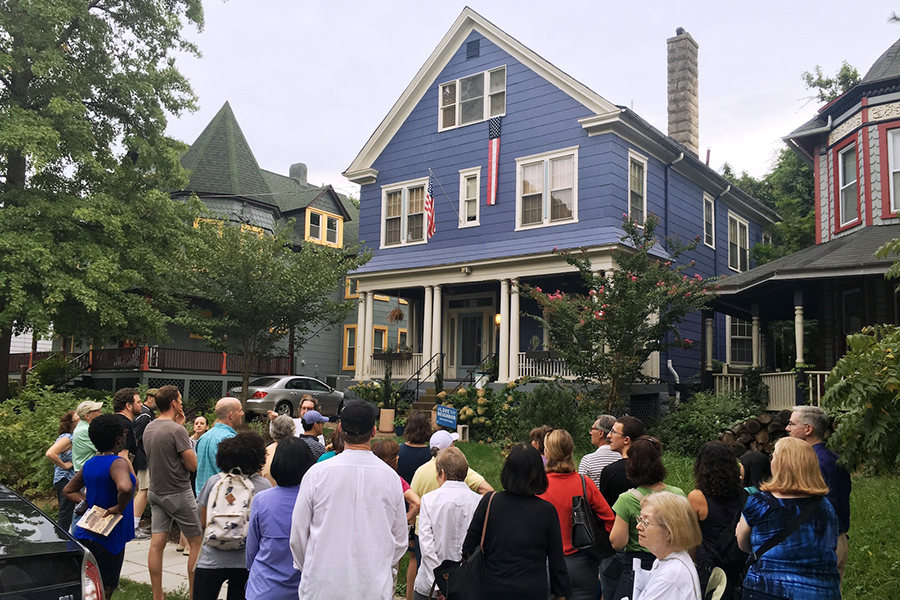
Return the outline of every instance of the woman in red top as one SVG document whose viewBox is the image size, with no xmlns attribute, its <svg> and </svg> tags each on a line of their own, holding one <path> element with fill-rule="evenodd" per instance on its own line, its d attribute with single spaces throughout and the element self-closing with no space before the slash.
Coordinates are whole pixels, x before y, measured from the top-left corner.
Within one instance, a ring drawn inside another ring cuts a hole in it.
<svg viewBox="0 0 900 600">
<path fill-rule="evenodd" d="M 572 497 L 582 495 L 586 491 L 587 500 L 597 517 L 605 526 L 607 533 L 611 530 L 615 519 L 614 514 L 592 480 L 576 473 L 573 457 L 574 443 L 570 434 L 561 428 L 548 433 L 544 441 L 545 453 L 547 460 L 546 468 L 549 484 L 547 491 L 539 496 L 554 506 L 559 517 L 564 553 L 572 591 L 571 600 L 594 600 L 599 586 L 598 579 L 599 562 L 592 554 L 574 549 L 571 542 L 572 520 Z"/>
</svg>

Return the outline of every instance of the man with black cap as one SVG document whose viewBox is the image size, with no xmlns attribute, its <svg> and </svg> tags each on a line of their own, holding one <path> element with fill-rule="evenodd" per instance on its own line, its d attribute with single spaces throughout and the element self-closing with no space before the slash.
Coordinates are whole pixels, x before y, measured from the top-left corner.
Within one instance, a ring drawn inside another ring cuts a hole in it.
<svg viewBox="0 0 900 600">
<path fill-rule="evenodd" d="M 369 440 L 375 435 L 376 407 L 362 400 L 350 400 L 344 407 L 339 425 L 344 444 L 344 451 L 329 460 L 313 465 L 303 478 L 293 512 L 290 545 L 295 567 L 302 573 L 298 600 L 357 600 L 361 598 L 392 600 L 394 590 L 392 569 L 407 550 L 407 526 L 402 487 L 395 471 L 371 452 Z"/>
</svg>

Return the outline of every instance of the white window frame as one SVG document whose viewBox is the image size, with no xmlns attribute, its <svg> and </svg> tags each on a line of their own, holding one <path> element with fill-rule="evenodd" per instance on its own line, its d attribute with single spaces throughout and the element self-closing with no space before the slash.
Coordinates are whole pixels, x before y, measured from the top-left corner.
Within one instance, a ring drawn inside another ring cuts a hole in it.
<svg viewBox="0 0 900 600">
<path fill-rule="evenodd" d="M 628 179 L 627 212 L 629 219 L 633 219 L 632 212 L 632 207 L 631 170 L 632 162 L 636 162 L 642 165 L 643 169 L 643 215 L 642 219 L 637 225 L 642 228 L 647 217 L 647 204 L 648 192 L 647 187 L 648 159 L 630 149 L 628 155 Z"/>
<path fill-rule="evenodd" d="M 438 131 L 442 132 L 482 122 L 491 118 L 499 116 L 505 116 L 507 103 L 506 89 L 507 85 L 507 66 L 503 65 L 478 73 L 474 73 L 452 80 L 441 83 L 438 87 Z M 480 74 L 483 79 L 483 103 L 482 118 L 461 125 L 461 102 L 460 98 L 461 90 L 461 81 Z M 443 109 L 452 105 L 442 106 L 443 92 L 444 86 L 455 85 L 455 100 L 452 106 L 455 106 L 455 118 L 452 126 L 443 127 Z M 491 73 L 503 70 L 503 90 L 490 93 L 490 77 Z M 503 111 L 496 114 L 491 113 L 491 97 L 501 93 L 504 95 L 504 104 Z"/>
<path fill-rule="evenodd" d="M 474 227 L 480 225 L 480 204 L 481 199 L 480 195 L 481 187 L 481 167 L 465 169 L 459 171 L 460 176 L 459 191 L 459 228 Z M 466 204 L 467 200 L 466 195 L 467 188 L 466 183 L 468 178 L 473 176 L 476 178 L 475 209 L 475 219 L 472 221 L 467 221 L 468 214 Z"/>
<path fill-rule="evenodd" d="M 727 336 L 726 345 L 726 363 L 730 365 L 753 365 L 752 354 L 752 322 L 739 319 L 726 315 L 726 332 Z M 734 339 L 749 340 L 751 357 L 749 361 L 739 361 L 735 359 L 734 352 L 733 343 Z M 734 326 L 745 328 L 749 328 L 749 335 L 735 335 L 732 330 Z"/>
<path fill-rule="evenodd" d="M 428 177 L 388 185 L 382 187 L 381 235 L 380 248 L 391 248 L 423 244 L 427 243 L 427 214 L 423 211 L 423 235 L 421 240 L 408 241 L 409 190 L 423 186 L 427 195 Z M 389 193 L 401 191 L 400 239 L 399 243 L 385 244 L 386 234 L 387 201 Z"/>
<path fill-rule="evenodd" d="M 730 269 L 737 272 L 742 272 L 749 269 L 749 225 L 748 221 L 729 211 L 728 214 L 728 264 Z M 738 251 L 736 266 L 732 265 L 732 237 L 731 225 L 732 221 L 736 223 L 735 227 L 738 238 L 735 245 Z M 741 269 L 741 249 L 747 253 L 747 259 L 746 268 Z M 743 224 L 745 235 L 741 238 L 740 229 Z M 744 243 L 743 247 L 741 244 L 742 240 Z"/>
<path fill-rule="evenodd" d="M 890 186 L 890 202 L 891 212 L 896 213 L 900 210 L 900 189 L 894 188 L 894 174 L 900 172 L 900 157 L 894 151 L 894 136 L 900 136 L 900 129 L 895 129 L 888 132 L 888 175 Z"/>
<path fill-rule="evenodd" d="M 516 159 L 516 231 L 545 227 L 571 224 L 578 222 L 578 154 L 579 146 L 572 147 L 541 153 Z M 550 160 L 571 156 L 573 160 L 573 170 L 572 193 L 573 198 L 571 219 L 551 221 L 550 216 L 551 212 L 550 199 Z M 522 167 L 537 162 L 543 162 L 544 168 L 544 181 L 542 211 L 542 220 L 538 223 L 522 225 L 522 194 L 523 190 Z"/>
<path fill-rule="evenodd" d="M 704 244 L 708 247 L 715 249 L 715 241 L 716 229 L 715 225 L 716 221 L 715 216 L 715 198 L 709 194 L 704 192 L 703 197 L 703 236 Z M 707 241 L 707 224 L 711 232 L 711 241 Z M 711 221 L 707 220 L 707 206 L 711 207 L 709 214 Z"/>
<path fill-rule="evenodd" d="M 859 154 L 857 151 L 857 145 L 855 142 L 842 149 L 838 153 L 838 174 L 839 184 L 837 201 L 839 202 L 840 222 L 841 227 L 847 226 L 860 220 L 859 191 Z M 846 220 L 846 213 L 844 199 L 844 191 L 851 185 L 857 190 L 853 200 L 857 215 L 851 220 Z M 851 181 L 844 181 L 843 155 L 849 152 L 854 152 L 855 158 L 854 179 Z"/>
</svg>

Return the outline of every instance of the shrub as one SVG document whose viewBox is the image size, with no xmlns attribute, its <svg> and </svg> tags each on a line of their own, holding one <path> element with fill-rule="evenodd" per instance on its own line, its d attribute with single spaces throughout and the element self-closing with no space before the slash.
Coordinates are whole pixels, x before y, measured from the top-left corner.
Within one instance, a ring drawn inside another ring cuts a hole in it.
<svg viewBox="0 0 900 600">
<path fill-rule="evenodd" d="M 599 403 L 578 393 L 568 386 L 556 383 L 543 383 L 528 393 L 518 407 L 516 425 L 513 438 L 517 441 L 528 441 L 530 429 L 546 424 L 554 428 L 566 429 L 574 438 L 576 450 L 583 452 L 592 449 L 590 442 L 590 428 L 596 417 L 600 408 Z"/>
<path fill-rule="evenodd" d="M 758 413 L 758 406 L 755 401 L 747 399 L 743 396 L 729 393 L 715 394 L 700 392 L 661 419 L 654 432 L 665 443 L 665 449 L 683 455 L 692 456 L 696 454 L 702 444 L 715 439 L 722 430 L 729 427 L 736 422 L 750 417 Z"/>
<path fill-rule="evenodd" d="M 52 490 L 52 480 L 53 466 L 45 456 L 46 451 L 58 437 L 59 419 L 67 410 L 74 410 L 83 399 L 70 392 L 56 393 L 49 388 L 31 384 L 21 390 L 19 396 L 0 404 L 0 481 L 19 492 L 30 497 Z M 107 403 L 106 412 L 111 412 L 111 398 L 103 396 Z"/>
<path fill-rule="evenodd" d="M 57 353 L 37 362 L 32 370 L 31 377 L 35 379 L 38 385 L 56 387 L 61 386 L 82 372 L 82 368 L 76 364 L 71 362 L 72 356 L 63 355 L 62 353 Z"/>
<path fill-rule="evenodd" d="M 458 390 L 454 393 L 443 392 L 438 394 L 440 403 L 458 409 L 458 423 L 469 425 L 469 438 L 473 441 L 477 441 L 505 443 L 514 439 L 512 435 L 515 430 L 517 407 L 526 395 L 517 390 L 517 384 L 513 381 L 506 387 L 496 391 L 491 388 L 477 389 L 473 387 Z"/>
</svg>

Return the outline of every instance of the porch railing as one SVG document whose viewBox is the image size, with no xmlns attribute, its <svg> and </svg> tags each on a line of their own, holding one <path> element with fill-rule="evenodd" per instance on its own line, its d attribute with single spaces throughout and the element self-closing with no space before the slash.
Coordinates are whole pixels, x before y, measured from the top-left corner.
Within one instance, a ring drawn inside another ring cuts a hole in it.
<svg viewBox="0 0 900 600">
<path fill-rule="evenodd" d="M 766 410 L 789 410 L 797 403 L 796 390 L 796 378 L 794 372 L 763 373 L 761 377 L 764 384 L 769 388 L 769 404 Z M 828 371 L 805 371 L 804 391 L 807 404 L 819 406 L 825 393 L 824 381 L 829 373 Z M 742 375 L 733 373 L 723 374 L 718 373 L 713 375 L 715 393 L 738 392 L 742 389 L 743 380 Z"/>
<path fill-rule="evenodd" d="M 414 353 L 407 359 L 399 358 L 394 352 L 392 363 L 392 379 L 404 379 L 413 376 L 423 365 L 422 353 Z M 373 357 L 369 371 L 367 375 L 374 378 L 383 378 L 385 367 L 387 360 L 381 358 Z"/>
<path fill-rule="evenodd" d="M 535 359 L 527 358 L 525 352 L 518 352 L 518 373 L 517 378 L 524 377 L 534 377 L 551 378 L 558 377 L 566 379 L 575 379 L 575 374 L 570 371 L 565 360 L 560 358 Z"/>
<path fill-rule="evenodd" d="M 9 356 L 9 372 L 19 372 L 22 367 L 31 368 L 39 361 L 49 357 L 55 353 L 51 352 L 43 351 L 41 352 L 11 353 Z"/>
</svg>

